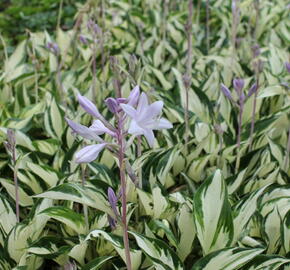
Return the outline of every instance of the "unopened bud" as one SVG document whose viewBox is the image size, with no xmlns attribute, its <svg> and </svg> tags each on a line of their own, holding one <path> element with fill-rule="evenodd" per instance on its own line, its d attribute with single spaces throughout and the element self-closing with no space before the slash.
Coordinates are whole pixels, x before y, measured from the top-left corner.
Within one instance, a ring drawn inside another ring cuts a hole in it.
<svg viewBox="0 0 290 270">
<path fill-rule="evenodd" d="M 120 216 L 119 215 L 117 208 L 117 204 L 118 200 L 115 194 L 115 193 L 112 188 L 109 187 L 108 190 L 108 199 L 111 207 L 113 211 L 116 216 Z"/>
<path fill-rule="evenodd" d="M 248 98 L 257 91 L 258 85 L 257 87 L 257 83 L 254 83 L 251 87 L 249 91 L 247 96 Z"/>
<path fill-rule="evenodd" d="M 224 95 L 230 100 L 232 100 L 232 98 L 230 90 L 223 84 L 221 84 L 221 90 Z"/>
<path fill-rule="evenodd" d="M 91 19 L 90 19 L 87 24 L 87 27 L 89 31 L 93 31 L 95 34 L 99 34 L 101 30 L 99 26 Z"/>
<path fill-rule="evenodd" d="M 54 54 L 54 55 L 58 55 L 60 50 L 59 49 L 58 45 L 57 44 L 52 42 L 48 42 L 46 46 L 47 49 L 51 51 L 50 52 Z"/>
<path fill-rule="evenodd" d="M 286 62 L 285 64 L 286 70 L 287 68 L 288 73 L 290 73 L 290 63 L 288 62 Z"/>
<path fill-rule="evenodd" d="M 11 129 L 8 129 L 7 132 L 7 137 L 8 143 L 10 146 L 10 147 L 14 148 L 16 145 L 15 131 Z"/>
<path fill-rule="evenodd" d="M 108 216 L 108 221 L 111 228 L 113 231 L 116 227 L 116 220 L 109 215 Z"/>
<path fill-rule="evenodd" d="M 105 101 L 106 104 L 108 108 L 111 112 L 115 114 L 116 112 L 117 114 L 118 110 L 119 105 L 117 101 L 115 100 L 117 99 L 111 98 L 107 98 Z"/>
<path fill-rule="evenodd" d="M 88 42 L 85 36 L 81 35 L 79 37 L 80 42 L 85 45 L 89 44 L 88 43 Z"/>
<path fill-rule="evenodd" d="M 244 80 L 242 79 L 237 78 L 233 80 L 233 81 L 234 88 L 240 97 L 242 90 L 244 86 Z"/>
<path fill-rule="evenodd" d="M 253 55 L 255 58 L 259 56 L 261 52 L 260 48 L 258 44 L 256 44 L 252 47 Z"/>
</svg>

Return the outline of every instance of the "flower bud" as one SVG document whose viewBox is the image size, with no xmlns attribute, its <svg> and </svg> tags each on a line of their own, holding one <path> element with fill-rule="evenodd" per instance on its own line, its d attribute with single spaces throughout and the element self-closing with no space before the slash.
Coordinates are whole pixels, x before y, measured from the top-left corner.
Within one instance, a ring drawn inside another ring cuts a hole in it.
<svg viewBox="0 0 290 270">
<path fill-rule="evenodd" d="M 118 200 L 115 194 L 115 193 L 112 188 L 109 187 L 108 190 L 108 199 L 111 207 L 113 211 L 117 218 L 118 215 L 119 217 L 119 214 L 117 208 L 117 204 Z"/>
<path fill-rule="evenodd" d="M 255 44 L 252 48 L 253 55 L 255 58 L 259 56 L 261 52 L 260 48 L 258 44 Z"/>
<path fill-rule="evenodd" d="M 234 88 L 240 97 L 241 93 L 241 92 L 244 86 L 244 81 L 243 79 L 235 78 L 233 81 Z"/>
<path fill-rule="evenodd" d="M 79 40 L 83 45 L 87 45 L 88 43 L 88 42 L 85 36 L 81 35 L 79 35 Z"/>
<path fill-rule="evenodd" d="M 105 101 L 106 104 L 108 108 L 111 112 L 115 114 L 116 112 L 117 114 L 118 110 L 119 105 L 116 99 L 112 98 L 107 98 Z"/>
<path fill-rule="evenodd" d="M 256 92 L 258 87 L 257 84 L 258 83 L 254 83 L 251 87 L 248 93 L 247 97 L 249 98 L 252 94 Z"/>
<path fill-rule="evenodd" d="M 58 55 L 60 51 L 58 46 L 57 44 L 52 42 L 48 42 L 46 46 L 46 47 L 49 51 L 55 55 Z"/>
<path fill-rule="evenodd" d="M 116 227 L 116 220 L 109 215 L 108 216 L 108 221 L 111 228 L 113 231 Z"/>
<path fill-rule="evenodd" d="M 100 28 L 91 18 L 87 23 L 87 27 L 89 31 L 92 31 L 96 34 L 100 33 Z"/>
<path fill-rule="evenodd" d="M 9 128 L 7 131 L 7 136 L 8 142 L 10 146 L 10 147 L 14 148 L 16 144 L 15 131 Z"/>
<path fill-rule="evenodd" d="M 223 84 L 221 84 L 221 90 L 224 95 L 230 100 L 232 100 L 232 98 L 230 90 Z"/>
<path fill-rule="evenodd" d="M 287 70 L 289 74 L 290 72 L 290 62 L 286 62 L 285 65 L 285 66 Z"/>
</svg>

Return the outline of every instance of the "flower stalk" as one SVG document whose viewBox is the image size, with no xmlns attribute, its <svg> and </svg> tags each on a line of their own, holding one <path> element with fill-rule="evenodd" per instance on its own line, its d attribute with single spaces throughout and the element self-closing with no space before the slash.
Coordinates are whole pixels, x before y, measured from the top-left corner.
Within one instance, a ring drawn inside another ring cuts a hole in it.
<svg viewBox="0 0 290 270">
<path fill-rule="evenodd" d="M 119 154 L 119 158 L 118 156 L 119 162 L 120 178 L 121 182 L 121 186 L 122 208 L 122 216 L 123 238 L 125 250 L 126 264 L 128 270 L 132 270 L 130 252 L 128 233 L 127 212 L 127 207 L 126 186 L 126 180 L 125 169 L 126 171 L 125 162 L 125 145 L 123 133 L 123 120 L 121 115 L 118 120 L 118 134 Z"/>
<path fill-rule="evenodd" d="M 10 129 L 8 129 L 7 132 L 7 142 L 5 142 L 5 146 L 7 151 L 10 152 L 11 156 L 12 156 L 13 176 L 15 191 L 15 195 L 16 213 L 16 220 L 18 224 L 20 220 L 19 203 L 19 190 L 17 174 L 17 164 L 16 145 L 16 139 L 14 130 Z"/>
<path fill-rule="evenodd" d="M 189 136 L 189 93 L 191 85 L 192 75 L 192 40 L 193 10 L 193 2 L 194 1 L 190 0 L 188 2 L 189 15 L 188 13 L 188 20 L 185 29 L 186 29 L 188 46 L 187 51 L 186 73 L 184 77 L 184 85 L 186 90 L 185 107 L 184 113 L 185 125 L 185 143 L 187 147 Z"/>
<path fill-rule="evenodd" d="M 207 0 L 206 3 L 206 42 L 207 50 L 207 54 L 209 54 L 210 44 L 210 22 L 209 24 L 210 16 L 210 5 L 209 0 Z M 190 2 L 192 2 L 191 0 Z"/>
<path fill-rule="evenodd" d="M 245 95 L 243 90 L 244 86 L 244 81 L 245 80 L 237 78 L 233 80 L 233 85 L 238 97 L 238 101 L 233 98 L 231 93 L 229 89 L 223 84 L 221 84 L 221 91 L 227 99 L 233 103 L 237 108 L 238 106 L 238 121 L 237 142 L 236 144 L 237 148 L 237 156 L 235 168 L 235 172 L 237 173 L 239 169 L 240 163 L 240 148 L 241 142 L 242 122 L 242 116 L 243 114 L 245 101 L 252 95 L 257 92 L 257 83 L 254 83 L 250 88 L 247 95 Z"/>
</svg>

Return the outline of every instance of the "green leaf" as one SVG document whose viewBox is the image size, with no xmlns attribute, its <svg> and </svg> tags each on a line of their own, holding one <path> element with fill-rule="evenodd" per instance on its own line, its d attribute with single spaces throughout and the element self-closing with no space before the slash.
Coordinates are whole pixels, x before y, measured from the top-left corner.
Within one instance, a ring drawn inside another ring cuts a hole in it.
<svg viewBox="0 0 290 270">
<path fill-rule="evenodd" d="M 258 206 L 257 202 L 260 197 L 264 191 L 268 186 L 266 186 L 252 193 L 241 200 L 233 207 L 234 223 L 234 234 L 233 243 L 234 245 L 245 229 L 247 225 L 254 213 L 258 210 Z"/>
<path fill-rule="evenodd" d="M 74 230 L 76 232 L 80 234 L 84 234 L 86 230 L 86 227 L 83 215 L 80 214 L 73 211 L 73 210 L 63 206 L 54 206 L 56 207 L 52 207 L 48 208 L 38 214 L 43 214 L 54 219 L 63 223 Z"/>
<path fill-rule="evenodd" d="M 283 246 L 285 250 L 286 254 L 290 251 L 290 212 L 288 212 L 285 216 L 283 222 L 283 227 L 282 240 Z"/>
<path fill-rule="evenodd" d="M 151 69 L 161 84 L 164 89 L 164 90 L 168 90 L 172 88 L 172 84 L 167 80 L 165 78 L 162 72 L 159 70 L 152 67 L 151 68 Z"/>
<path fill-rule="evenodd" d="M 217 269 L 228 270 L 237 270 L 241 268 L 244 264 L 252 260 L 258 255 L 264 251 L 260 248 L 252 249 L 248 249 L 236 247 L 237 248 L 228 248 L 216 251 L 209 254 L 198 261 L 192 268 L 192 270 L 213 270 Z"/>
<path fill-rule="evenodd" d="M 178 223 L 179 233 L 179 240 L 177 252 L 180 258 L 183 260 L 189 255 L 192 250 L 193 241 L 194 241 L 196 235 L 196 231 L 193 219 L 193 214 L 191 210 L 188 206 L 188 205 L 184 203 L 179 209 L 179 215 L 177 219 Z"/>
<path fill-rule="evenodd" d="M 232 241 L 234 233 L 233 221 L 230 204 L 229 204 L 226 185 L 219 169 L 217 170 L 213 176 L 208 178 L 200 187 L 194 195 L 194 219 L 196 226 L 197 236 L 203 249 L 203 253 L 207 254 L 213 251 L 229 246 Z"/>
<path fill-rule="evenodd" d="M 18 187 L 19 197 L 19 204 L 24 207 L 27 206 L 31 206 L 33 203 L 33 199 L 20 187 Z M 0 182 L 2 186 L 6 189 L 9 194 L 14 200 L 15 202 L 15 186 L 13 182 L 6 179 L 0 178 Z"/>
<path fill-rule="evenodd" d="M 7 235 L 15 225 L 16 223 L 16 216 L 12 208 L 7 200 L 0 194 L 0 229 L 4 229 L 3 230 Z"/>
<path fill-rule="evenodd" d="M 96 189 L 91 187 L 82 187 L 81 185 L 73 183 L 64 183 L 66 184 L 59 185 L 41 194 L 33 196 L 40 198 L 48 198 L 56 200 L 67 200 L 77 202 L 100 210 L 107 213 L 113 217 L 113 213 L 106 199 L 103 194 Z"/>
<path fill-rule="evenodd" d="M 45 181 L 45 182 L 48 186 L 49 187 L 55 187 L 59 179 L 58 176 L 54 170 L 47 166 L 42 166 L 34 163 L 28 162 L 27 163 L 27 167 L 35 174 Z"/>
<path fill-rule="evenodd" d="M 158 239 L 150 238 L 134 232 L 130 232 L 135 238 L 139 247 L 140 247 L 147 256 L 151 259 L 153 264 L 156 268 L 156 269 L 165 270 L 170 270 L 174 269 L 176 270 L 180 270 L 184 269 L 182 263 L 180 259 L 173 250 L 169 247 L 162 241 Z"/>
<path fill-rule="evenodd" d="M 242 269 L 243 270 L 263 270 L 267 269 L 268 270 L 272 270 L 285 269 L 280 267 L 284 265 L 290 263 L 290 259 L 287 259 L 279 256 L 271 255 L 258 255 L 254 260 L 246 264 Z"/>
<path fill-rule="evenodd" d="M 105 232 L 106 231 L 100 230 L 94 230 L 86 237 L 85 241 L 94 238 L 98 238 L 102 236 L 108 241 L 112 244 L 115 249 L 122 258 L 124 262 L 126 262 L 125 255 L 125 251 L 123 241 L 121 237 L 120 236 Z M 141 251 L 130 248 L 130 252 L 133 270 L 138 270 L 140 266 L 142 254 Z"/>
<path fill-rule="evenodd" d="M 94 259 L 82 267 L 81 270 L 95 270 L 100 269 L 101 266 L 105 263 L 112 258 L 114 257 L 112 256 L 105 256 L 101 257 L 98 257 Z"/>
</svg>

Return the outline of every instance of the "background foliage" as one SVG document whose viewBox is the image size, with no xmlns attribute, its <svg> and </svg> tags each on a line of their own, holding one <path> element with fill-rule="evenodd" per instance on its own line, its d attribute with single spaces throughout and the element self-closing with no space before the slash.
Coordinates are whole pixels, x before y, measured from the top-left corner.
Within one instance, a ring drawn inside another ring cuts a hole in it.
<svg viewBox="0 0 290 270">
<path fill-rule="evenodd" d="M 76 99 L 78 93 L 93 98 L 99 109 L 108 120 L 111 115 L 102 100 L 114 94 L 115 73 L 110 63 L 110 56 L 116 56 L 122 91 L 126 97 L 136 83 L 147 93 L 151 101 L 163 99 L 165 106 L 164 114 L 174 125 L 173 129 L 157 133 L 157 143 L 151 150 L 144 139 L 142 143 L 142 156 L 137 158 L 135 144 L 128 150 L 127 157 L 136 172 L 142 167 L 143 187 L 138 189 L 128 177 L 130 247 L 134 269 L 229 269 L 290 269 L 290 218 L 289 159 L 287 163 L 287 144 L 289 129 L 289 75 L 284 64 L 289 58 L 289 11 L 283 0 L 260 1 L 258 17 L 255 8 L 256 1 L 246 0 L 239 2 L 240 20 L 237 30 L 237 47 L 234 51 L 231 43 L 232 29 L 232 16 L 231 1 L 210 1 L 209 49 L 206 38 L 206 1 L 194 1 L 192 78 L 189 96 L 190 134 L 187 144 L 184 139 L 185 128 L 184 113 L 186 91 L 183 80 L 188 54 L 185 26 L 188 15 L 188 1 L 135 0 L 127 1 L 89 1 L 78 6 L 65 2 L 62 24 L 69 27 L 52 32 L 55 27 L 58 6 L 54 1 L 43 1 L 39 9 L 32 4 L 21 10 L 30 20 L 22 24 L 16 7 L 25 0 L 12 2 L 1 16 L 4 34 L 1 57 L 4 63 L 0 68 L 0 173 L 0 269 L 9 269 L 120 269 L 124 268 L 124 248 L 119 227 L 112 231 L 106 218 L 111 212 L 106 196 L 108 186 L 117 191 L 120 185 L 116 163 L 110 153 L 105 151 L 98 160 L 83 168 L 73 162 L 73 156 L 83 143 L 66 127 L 65 116 L 87 125 L 91 120 L 78 105 Z M 235 77 L 245 78 L 246 93 L 256 78 L 254 66 L 259 59 L 263 64 L 259 79 L 253 148 L 249 151 L 249 135 L 254 95 L 246 101 L 242 122 L 241 164 L 235 172 L 238 109 L 221 94 L 220 84 L 224 83 L 235 97 L 232 81 Z M 7 128 L 16 129 L 17 155 L 17 172 L 20 188 L 20 223 L 16 223 L 12 160 L 3 143 L 7 140 Z M 101 29 L 95 43 L 93 34 L 86 28 L 89 18 L 95 19 Z M 60 53 L 56 56 L 46 48 L 47 41 L 58 43 Z M 8 26 L 7 15 L 16 19 L 20 27 L 16 29 L 13 23 Z M 253 47 L 258 43 L 261 53 L 253 58 Z M 12 52 L 9 50 L 12 40 L 21 40 Z M 24 39 L 20 35 L 25 27 L 32 30 Z M 80 34 L 87 39 L 86 45 L 79 40 Z M 91 63 L 96 60 L 96 73 Z M 76 15 L 71 16 L 77 6 Z"/>
</svg>

